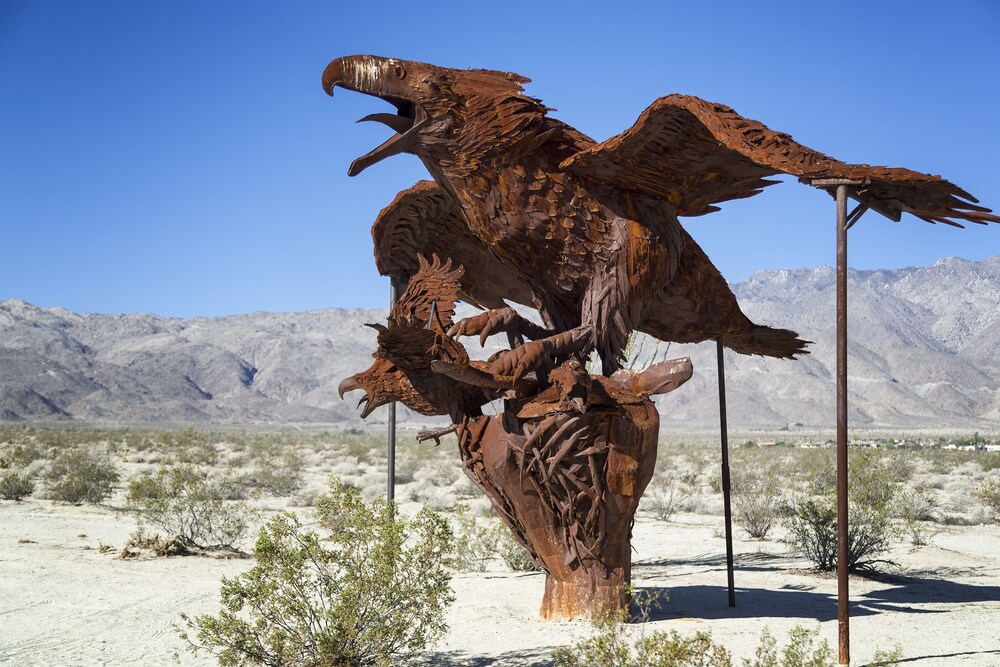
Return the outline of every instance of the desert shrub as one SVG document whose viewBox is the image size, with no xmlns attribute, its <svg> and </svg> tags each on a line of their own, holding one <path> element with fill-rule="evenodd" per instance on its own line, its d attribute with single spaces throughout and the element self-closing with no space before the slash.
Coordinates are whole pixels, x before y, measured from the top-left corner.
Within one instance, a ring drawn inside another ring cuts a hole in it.
<svg viewBox="0 0 1000 667">
<path fill-rule="evenodd" d="M 31 440 L 26 442 L 19 442 L 10 447 L 4 454 L 0 463 L 0 467 L 26 468 L 36 461 L 42 460 L 46 458 L 45 453 L 39 445 Z"/>
<path fill-rule="evenodd" d="M 455 540 L 451 567 L 460 572 L 483 572 L 497 553 L 501 533 L 497 530 L 498 526 L 492 521 L 477 519 L 465 504 L 459 503 L 454 506 Z"/>
<path fill-rule="evenodd" d="M 387 457 L 387 447 L 386 435 L 382 433 L 369 432 L 356 428 L 351 428 L 334 435 L 338 449 L 348 456 L 355 456 L 360 461 L 370 464 L 374 464 L 385 461 Z"/>
<path fill-rule="evenodd" d="M 730 652 L 712 639 L 709 632 L 698 632 L 686 638 L 675 630 L 668 632 L 659 630 L 648 633 L 640 632 L 638 638 L 630 639 L 623 625 L 624 616 L 611 616 L 596 621 L 593 634 L 573 645 L 559 648 L 553 653 L 554 667 L 733 667 L 734 663 Z M 765 627 L 753 658 L 741 660 L 742 667 L 835 667 L 836 663 L 834 652 L 826 641 L 817 642 L 819 628 L 811 630 L 797 625 L 790 631 L 786 645 L 779 651 L 777 641 Z M 901 658 L 901 650 L 898 646 L 891 652 L 877 651 L 872 660 L 866 663 L 870 667 L 886 667 L 897 664 Z"/>
<path fill-rule="evenodd" d="M 246 476 L 246 482 L 250 487 L 265 491 L 277 496 L 289 496 L 301 487 L 304 461 L 300 452 L 290 442 L 264 437 L 252 440 L 248 452 L 252 468 Z"/>
<path fill-rule="evenodd" d="M 319 502 L 318 511 L 323 524 L 332 527 L 329 540 L 303 528 L 296 516 L 286 513 L 273 517 L 259 532 L 254 551 L 256 566 L 235 578 L 222 578 L 222 609 L 217 616 L 182 617 L 186 625 L 178 631 L 196 650 L 203 649 L 216 654 L 222 665 L 362 665 L 376 667 L 405 664 L 445 631 L 444 610 L 454 599 L 450 586 L 450 574 L 445 566 L 452 538 L 447 521 L 426 507 L 410 519 L 381 499 L 367 505 L 358 491 L 331 480 L 330 493 Z"/>
<path fill-rule="evenodd" d="M 254 516 L 248 505 L 240 501 L 233 502 L 225 500 L 230 493 L 226 481 L 208 480 L 204 474 L 187 464 L 175 466 L 161 466 L 155 473 L 142 475 L 129 483 L 125 500 L 125 509 L 135 514 L 140 526 L 151 525 L 203 547 L 231 547 L 245 535 Z"/>
<path fill-rule="evenodd" d="M 848 568 L 853 571 L 869 571 L 888 561 L 879 558 L 901 533 L 904 510 L 903 500 L 905 488 L 899 478 L 899 470 L 886 463 L 886 459 L 873 450 L 857 450 L 850 455 L 848 475 Z M 792 548 L 812 561 L 818 569 L 827 571 L 837 568 L 837 517 L 835 492 L 828 492 L 819 496 L 798 498 L 789 505 L 785 522 L 789 532 L 786 541 Z"/>
<path fill-rule="evenodd" d="M 131 559 L 138 558 L 145 553 L 159 557 L 182 555 L 187 553 L 186 546 L 189 542 L 177 535 L 162 536 L 157 533 L 148 531 L 144 528 L 140 528 L 130 533 L 126 542 L 120 551 L 118 557 L 122 559 Z"/>
<path fill-rule="evenodd" d="M 689 508 L 691 499 L 697 490 L 698 478 L 697 473 L 686 473 L 678 475 L 667 472 L 654 475 L 644 494 L 642 503 L 644 508 L 651 512 L 656 518 L 662 521 L 669 521 L 676 511 L 683 511 Z"/>
<path fill-rule="evenodd" d="M 106 454 L 90 448 L 69 448 L 60 452 L 51 463 L 45 474 L 49 496 L 54 500 L 76 504 L 87 502 L 96 504 L 101 502 L 111 495 L 114 484 L 118 482 L 120 476 L 114 465 Z"/>
<path fill-rule="evenodd" d="M 683 637 L 676 631 L 655 631 L 634 641 L 630 640 L 621 622 L 616 619 L 604 619 L 596 623 L 594 633 L 589 637 L 573 645 L 557 649 L 552 655 L 554 667 L 732 667 L 732 656 L 727 650 L 713 642 L 709 633 L 699 632 L 690 637 Z"/>
<path fill-rule="evenodd" d="M 26 471 L 15 469 L 9 469 L 0 472 L 0 498 L 7 500 L 12 500 L 19 501 L 23 498 L 32 494 L 35 486 L 34 481 Z"/>
<path fill-rule="evenodd" d="M 781 507 L 781 489 L 783 485 L 775 466 L 753 462 L 742 467 L 734 477 L 732 501 L 734 521 L 751 537 L 763 540 L 777 521 Z"/>
<path fill-rule="evenodd" d="M 993 480 L 986 480 L 979 486 L 972 491 L 973 495 L 982 503 L 992 510 L 994 521 L 1000 523 L 1000 483 Z"/>
<path fill-rule="evenodd" d="M 916 546 L 925 546 L 940 530 L 936 525 L 937 517 L 932 499 L 927 493 L 911 488 L 905 488 L 900 491 L 898 502 L 900 516 L 903 522 L 905 531 L 909 536 L 911 545 Z"/>
<path fill-rule="evenodd" d="M 804 449 L 793 459 L 792 470 L 795 477 L 806 485 L 805 493 L 812 495 L 823 495 L 835 492 L 836 486 L 836 453 L 834 448 Z"/>
<path fill-rule="evenodd" d="M 497 542 L 496 546 L 497 552 L 501 559 L 511 570 L 518 572 L 541 571 L 540 567 L 534 562 L 526 548 L 518 542 L 509 528 L 498 517 L 495 521 L 495 531 L 497 535 Z"/>
<path fill-rule="evenodd" d="M 416 473 L 423 467 L 434 463 L 438 450 L 430 443 L 404 442 L 402 447 L 397 446 L 395 461 L 395 480 L 398 485 L 414 481 Z"/>
</svg>

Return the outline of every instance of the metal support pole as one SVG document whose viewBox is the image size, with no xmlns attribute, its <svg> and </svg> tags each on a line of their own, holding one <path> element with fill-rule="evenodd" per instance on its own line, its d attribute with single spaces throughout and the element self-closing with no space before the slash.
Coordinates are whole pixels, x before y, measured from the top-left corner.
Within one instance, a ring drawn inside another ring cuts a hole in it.
<svg viewBox="0 0 1000 667">
<path fill-rule="evenodd" d="M 837 185 L 836 196 L 837 222 L 836 233 L 837 244 L 836 257 L 836 343 L 837 375 L 837 482 L 838 548 L 838 622 L 839 664 L 846 665 L 850 663 L 849 619 L 848 546 L 848 459 L 847 441 L 848 419 L 847 364 L 847 185 Z"/>
<path fill-rule="evenodd" d="M 396 401 L 389 402 L 388 409 L 387 468 L 387 502 L 392 504 L 394 500 L 395 472 L 396 434 Z M 395 304 L 405 287 L 404 281 L 398 280 L 394 277 L 390 277 L 390 308 Z"/>
<path fill-rule="evenodd" d="M 727 563 L 728 607 L 735 607 L 734 564 L 732 530 L 731 495 L 731 483 L 728 450 L 728 432 L 725 387 L 724 352 L 723 341 L 721 337 L 717 341 L 718 375 L 722 461 L 722 487 L 724 502 L 724 511 Z"/>
</svg>

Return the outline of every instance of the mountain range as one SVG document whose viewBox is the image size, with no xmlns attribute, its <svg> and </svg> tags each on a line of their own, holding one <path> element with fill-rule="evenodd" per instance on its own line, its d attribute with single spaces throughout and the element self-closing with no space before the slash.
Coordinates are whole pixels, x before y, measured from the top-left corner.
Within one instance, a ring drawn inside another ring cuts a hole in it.
<svg viewBox="0 0 1000 667">
<path fill-rule="evenodd" d="M 384 321 L 387 310 L 329 309 L 298 313 L 258 313 L 225 317 L 179 319 L 147 314 L 78 314 L 59 308 L 39 308 L 18 299 L 0 301 L 0 421 L 61 421 L 110 424 L 347 424 L 356 420 L 355 399 L 340 400 L 336 389 L 341 379 L 370 365 L 376 333 L 363 323 Z M 978 262 L 948 257 L 928 267 L 849 272 L 849 422 L 857 428 L 1000 430 L 1000 260 L 999 256 Z M 835 425 L 834 269 L 822 268 L 763 271 L 732 287 L 744 310 L 756 322 L 794 329 L 811 342 L 810 354 L 795 362 L 725 353 L 729 425 L 734 429 L 831 428 Z M 673 345 L 640 339 L 632 347 L 639 366 L 662 357 L 692 356 L 696 374 L 685 386 L 658 400 L 665 428 L 684 430 L 713 429 L 719 420 L 715 344 Z M 425 419 L 401 409 L 400 420 Z M 466 339 L 471 352 L 480 348 L 475 339 Z M 384 420 L 384 407 L 368 420 Z"/>
</svg>

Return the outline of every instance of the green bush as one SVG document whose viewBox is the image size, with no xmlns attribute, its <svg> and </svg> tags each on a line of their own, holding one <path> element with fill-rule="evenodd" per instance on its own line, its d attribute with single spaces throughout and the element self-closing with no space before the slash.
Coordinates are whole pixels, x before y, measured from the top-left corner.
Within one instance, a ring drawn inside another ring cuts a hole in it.
<svg viewBox="0 0 1000 667">
<path fill-rule="evenodd" d="M 246 477 L 248 486 L 268 492 L 276 496 L 289 496 L 301 487 L 304 461 L 302 456 L 292 443 L 286 440 L 261 436 L 250 443 L 248 454 L 253 467 Z"/>
<path fill-rule="evenodd" d="M 76 504 L 87 502 L 96 504 L 101 502 L 111 495 L 114 484 L 118 482 L 120 475 L 107 455 L 90 449 L 78 448 L 71 448 L 61 451 L 51 463 L 45 475 L 49 496 L 54 500 Z"/>
<path fill-rule="evenodd" d="M 691 499 L 697 491 L 699 482 L 697 473 L 686 473 L 678 475 L 672 472 L 656 473 L 647 488 L 642 501 L 643 508 L 649 510 L 657 519 L 668 522 L 676 511 L 683 511 L 689 508 Z"/>
<path fill-rule="evenodd" d="M 764 539 L 778 519 L 781 507 L 781 499 L 780 490 L 783 486 L 776 467 L 757 463 L 749 463 L 734 476 L 732 500 L 734 520 L 749 536 L 758 539 Z"/>
<path fill-rule="evenodd" d="M 851 452 L 848 469 L 848 568 L 853 571 L 871 571 L 887 561 L 879 558 L 901 534 L 906 512 L 905 489 L 900 468 L 874 450 L 860 450 Z M 795 550 L 812 561 L 818 569 L 826 571 L 837 568 L 837 517 L 835 493 L 831 491 L 819 496 L 799 498 L 788 505 L 785 523 L 789 533 L 785 541 Z"/>
<path fill-rule="evenodd" d="M 7 500 L 12 500 L 19 501 L 24 497 L 31 495 L 34 490 L 34 482 L 30 476 L 26 471 L 13 469 L 3 470 L 0 474 L 0 498 Z"/>
<path fill-rule="evenodd" d="M 446 630 L 444 610 L 454 599 L 445 562 L 449 556 L 452 536 L 447 521 L 426 507 L 411 519 L 400 515 L 394 506 L 379 500 L 366 505 L 358 491 L 331 480 L 330 493 L 317 504 L 320 520 L 332 529 L 329 540 L 303 528 L 296 516 L 286 513 L 274 517 L 260 530 L 254 551 L 256 566 L 236 578 L 222 578 L 222 609 L 217 616 L 182 617 L 186 626 L 177 630 L 195 649 L 215 652 L 221 665 L 362 665 L 376 667 L 406 664 Z"/>
<path fill-rule="evenodd" d="M 478 520 L 465 504 L 459 503 L 454 506 L 456 530 L 453 531 L 455 535 L 454 551 L 450 565 L 459 572 L 483 572 L 497 553 L 499 542 L 502 535 L 494 521 Z"/>
<path fill-rule="evenodd" d="M 153 474 L 145 474 L 131 481 L 126 492 L 125 508 L 136 515 L 140 526 L 151 525 L 188 540 L 201 547 L 231 547 L 245 535 L 255 515 L 244 502 L 231 502 L 226 500 L 233 495 L 226 480 L 218 481 L 209 480 L 191 465 L 183 464 L 174 467 L 162 466 Z"/>
<path fill-rule="evenodd" d="M 509 527 L 498 518 L 494 523 L 497 536 L 497 552 L 501 559 L 512 571 L 519 572 L 541 571 L 541 568 L 534 561 L 527 550 L 514 536 Z"/>
<path fill-rule="evenodd" d="M 1000 483 L 993 480 L 985 480 L 980 486 L 973 490 L 973 495 L 982 503 L 991 509 L 993 513 L 994 521 L 1000 524 Z"/>
<path fill-rule="evenodd" d="M 596 621 L 593 635 L 571 646 L 561 647 L 553 653 L 554 667 L 734 667 L 732 655 L 725 647 L 715 643 L 709 632 L 698 632 L 686 637 L 675 631 L 640 632 L 637 638 L 631 640 L 625 630 L 622 616 L 612 617 Z M 754 657 L 742 660 L 742 667 L 836 667 L 834 652 L 826 641 L 817 643 L 818 629 L 810 630 L 797 625 L 789 633 L 788 642 L 779 652 L 777 642 L 765 627 Z M 867 665 L 871 667 L 886 667 L 897 664 L 901 658 L 901 649 L 898 647 L 891 652 L 878 651 Z"/>
</svg>

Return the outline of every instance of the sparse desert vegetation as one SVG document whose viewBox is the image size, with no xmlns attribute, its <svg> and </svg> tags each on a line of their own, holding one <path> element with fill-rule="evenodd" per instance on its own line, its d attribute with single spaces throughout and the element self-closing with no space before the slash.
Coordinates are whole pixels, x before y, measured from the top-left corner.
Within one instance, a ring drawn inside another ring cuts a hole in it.
<svg viewBox="0 0 1000 667">
<path fill-rule="evenodd" d="M 202 572 L 169 610 L 156 615 L 155 624 L 170 626 L 184 611 L 192 619 L 213 617 L 222 624 L 217 593 L 222 576 L 234 587 L 239 575 L 263 564 L 263 559 L 226 561 L 165 557 L 206 552 L 202 547 L 225 546 L 254 552 L 253 535 L 270 529 L 273 546 L 295 534 L 329 537 L 346 524 L 341 505 L 331 504 L 330 476 L 343 480 L 339 492 L 370 503 L 384 497 L 387 462 L 384 433 L 354 428 L 339 432 L 301 431 L 88 429 L 0 425 L 0 502 L 12 549 L 35 558 L 58 558 L 69 542 L 88 556 L 91 570 L 105 574 L 168 568 L 176 584 Z M 851 449 L 852 519 L 863 548 L 853 566 L 917 586 L 923 578 L 938 582 L 975 571 L 980 576 L 1000 577 L 996 563 L 1000 452 L 962 449 L 997 443 L 980 437 Z M 507 655 L 499 664 L 553 665 L 553 650 L 588 638 L 587 624 L 564 626 L 565 637 L 544 643 L 545 626 L 534 620 L 541 597 L 541 574 L 461 470 L 453 442 L 417 443 L 412 432 L 401 432 L 397 454 L 396 496 L 402 517 L 414 517 L 423 505 L 441 512 L 454 536 L 447 561 L 458 601 L 452 610 L 440 610 L 438 620 L 452 626 L 432 655 L 435 664 L 456 665 L 483 648 L 465 639 L 469 614 L 500 614 L 499 626 L 513 622 L 524 641 L 549 648 Z M 635 529 L 634 582 L 670 594 L 671 600 L 654 613 L 646 651 L 721 647 L 748 659 L 761 643 L 761 625 L 750 642 L 743 632 L 736 648 L 724 617 L 717 617 L 710 640 L 671 624 L 672 610 L 695 616 L 713 600 L 690 596 L 706 584 L 684 585 L 676 577 L 702 577 L 720 571 L 722 499 L 717 444 L 677 440 L 661 444 L 656 472 L 642 501 Z M 820 590 L 833 584 L 823 570 L 836 564 L 830 536 L 835 472 L 832 446 L 804 446 L 790 442 L 735 444 L 731 449 L 734 521 L 737 529 L 737 586 L 763 576 L 768 589 Z M 33 529 L 40 519 L 58 521 L 71 515 L 61 542 Z M 965 599 L 996 599 L 1000 586 L 963 584 Z M 974 536 L 977 557 L 966 564 L 954 562 L 964 536 Z M 780 637 L 792 635 L 794 612 L 786 619 L 770 620 Z M 216 654 L 238 636 L 215 626 Z M 208 647 L 211 641 L 198 624 L 187 626 L 191 639 Z M 499 585 L 510 591 L 494 599 L 480 588 Z M 183 648 L 160 632 L 164 652 Z M 208 665 L 205 655 L 185 655 L 183 660 Z M 115 595 L 129 595 L 122 579 Z M 27 625 L 15 636 L 32 636 Z"/>
<path fill-rule="evenodd" d="M 316 508 L 325 536 L 305 528 L 295 514 L 283 513 L 273 517 L 260 529 L 254 550 L 255 566 L 237 577 L 222 579 L 222 609 L 218 615 L 182 616 L 187 626 L 179 634 L 195 649 L 216 654 L 222 665 L 366 665 L 384 667 L 406 664 L 445 631 L 444 610 L 454 599 L 450 587 L 451 574 L 448 568 L 453 538 L 447 521 L 432 509 L 425 508 L 409 519 L 381 499 L 365 502 L 359 491 L 331 479 L 329 493 L 321 498 Z"/>
</svg>

